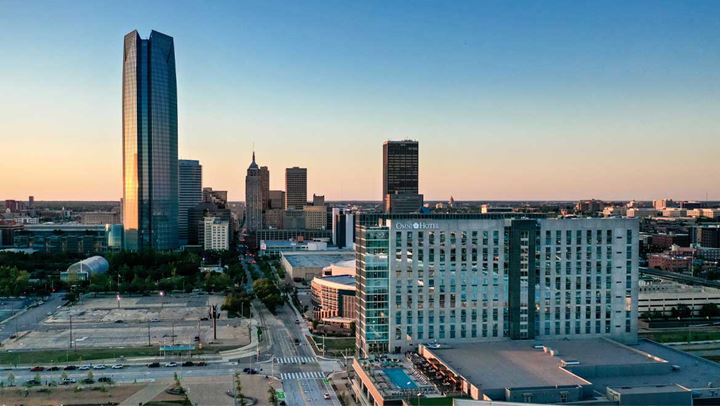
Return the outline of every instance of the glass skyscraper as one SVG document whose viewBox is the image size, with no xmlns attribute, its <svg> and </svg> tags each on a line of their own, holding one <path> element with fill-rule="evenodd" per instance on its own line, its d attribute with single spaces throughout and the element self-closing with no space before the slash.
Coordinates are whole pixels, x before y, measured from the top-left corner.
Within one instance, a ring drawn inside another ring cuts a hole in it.
<svg viewBox="0 0 720 406">
<path fill-rule="evenodd" d="M 203 201 L 202 176 L 202 167 L 198 160 L 185 160 L 181 159 L 178 166 L 179 170 L 179 183 L 178 232 L 180 245 L 184 245 L 188 243 L 189 235 L 189 210 Z"/>
<path fill-rule="evenodd" d="M 153 30 L 148 39 L 142 39 L 136 30 L 124 36 L 123 86 L 123 173 L 124 181 L 123 222 L 125 233 L 124 248 L 130 250 L 154 249 L 159 250 L 175 249 L 178 243 L 178 155 L 177 132 L 177 89 L 173 38 Z"/>
</svg>

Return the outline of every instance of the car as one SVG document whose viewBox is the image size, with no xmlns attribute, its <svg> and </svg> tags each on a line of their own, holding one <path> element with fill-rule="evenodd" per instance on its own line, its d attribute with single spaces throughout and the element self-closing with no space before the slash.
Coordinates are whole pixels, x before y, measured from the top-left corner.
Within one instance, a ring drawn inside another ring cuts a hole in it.
<svg viewBox="0 0 720 406">
<path fill-rule="evenodd" d="M 300 321 L 296 319 L 295 322 L 295 324 L 300 324 Z"/>
<path fill-rule="evenodd" d="M 202 367 L 207 366 L 207 362 L 203 361 L 200 361 L 195 363 L 195 366 Z"/>
<path fill-rule="evenodd" d="M 86 378 L 81 380 L 81 383 L 86 384 L 91 384 L 95 383 L 95 380 L 90 378 Z"/>
<path fill-rule="evenodd" d="M 61 368 L 57 366 L 52 366 L 47 369 L 47 371 L 59 371 Z"/>
<path fill-rule="evenodd" d="M 106 365 L 102 364 L 97 364 L 93 366 L 93 369 L 97 370 L 101 370 L 106 368 Z"/>
<path fill-rule="evenodd" d="M 115 364 L 111 366 L 111 369 L 123 369 L 124 367 L 124 365 L 122 364 Z"/>
<path fill-rule="evenodd" d="M 196 364 L 192 361 L 186 361 L 182 363 L 182 366 L 185 367 L 191 367 L 195 365 Z"/>
<path fill-rule="evenodd" d="M 160 363 L 158 362 L 153 362 L 148 364 L 147 363 L 148 368 L 156 368 L 160 367 Z"/>
<path fill-rule="evenodd" d="M 77 382 L 76 379 L 72 378 L 65 378 L 60 381 L 60 385 L 68 385 L 73 384 Z"/>
<path fill-rule="evenodd" d="M 77 368 L 80 370 L 90 370 L 92 367 L 89 365 L 81 365 L 81 366 Z"/>
<path fill-rule="evenodd" d="M 166 362 L 162 365 L 165 367 L 177 367 L 178 364 L 176 362 L 172 362 L 173 361 L 169 362 Z"/>
<path fill-rule="evenodd" d="M 200 320 L 203 321 L 207 321 L 210 319 L 207 317 L 201 317 Z"/>
<path fill-rule="evenodd" d="M 329 400 L 330 398 L 330 397 L 329 393 L 325 393 L 323 396 L 324 399 Z"/>
<path fill-rule="evenodd" d="M 114 323 L 124 323 L 124 320 L 115 320 Z"/>
<path fill-rule="evenodd" d="M 63 369 L 67 371 L 72 370 L 77 370 L 78 368 L 77 366 L 73 365 L 69 365 L 63 368 Z"/>
<path fill-rule="evenodd" d="M 44 367 L 40 366 L 35 366 L 30 369 L 31 372 L 37 372 L 44 371 L 45 369 Z"/>
<path fill-rule="evenodd" d="M 156 323 L 154 322 L 158 322 L 161 320 L 157 318 L 154 318 L 150 320 L 151 322 Z"/>
<path fill-rule="evenodd" d="M 299 344 L 299 340 L 300 339 L 296 338 L 295 337 L 294 342 L 296 345 Z"/>
<path fill-rule="evenodd" d="M 112 383 L 112 378 L 104 376 L 98 379 L 98 382 L 105 383 Z"/>
<path fill-rule="evenodd" d="M 244 368 L 243 371 L 245 373 L 250 373 L 248 372 L 252 369 L 250 368 Z"/>
<path fill-rule="evenodd" d="M 41 381 L 38 380 L 33 378 L 25 382 L 25 385 L 28 386 L 34 386 L 41 385 Z"/>
</svg>

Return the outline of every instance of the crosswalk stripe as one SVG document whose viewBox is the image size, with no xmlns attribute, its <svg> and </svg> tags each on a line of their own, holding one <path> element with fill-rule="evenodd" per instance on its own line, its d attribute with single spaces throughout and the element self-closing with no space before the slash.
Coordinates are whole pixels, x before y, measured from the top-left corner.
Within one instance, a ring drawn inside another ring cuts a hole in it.
<svg viewBox="0 0 720 406">
<path fill-rule="evenodd" d="M 319 379 L 324 378 L 324 374 L 320 371 L 301 371 L 299 372 L 281 373 L 281 380 L 300 380 Z"/>
</svg>

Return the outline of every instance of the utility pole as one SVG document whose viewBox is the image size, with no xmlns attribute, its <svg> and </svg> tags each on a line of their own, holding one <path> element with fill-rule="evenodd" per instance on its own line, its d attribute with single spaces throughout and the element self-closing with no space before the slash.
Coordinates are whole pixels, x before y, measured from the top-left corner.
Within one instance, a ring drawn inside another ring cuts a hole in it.
<svg viewBox="0 0 720 406">
<path fill-rule="evenodd" d="M 172 345 L 173 347 L 175 344 L 175 322 L 173 319 L 172 324 L 172 329 L 171 333 Z"/>
<path fill-rule="evenodd" d="M 148 318 L 147 323 L 147 329 L 148 347 L 152 346 L 151 345 L 151 341 L 150 328 L 150 321 Z"/>
<path fill-rule="evenodd" d="M 72 349 L 73 349 L 73 339 L 72 320 L 72 315 L 69 315 L 69 322 L 70 326 L 69 327 L 70 333 L 70 337 L 69 348 Z"/>
</svg>

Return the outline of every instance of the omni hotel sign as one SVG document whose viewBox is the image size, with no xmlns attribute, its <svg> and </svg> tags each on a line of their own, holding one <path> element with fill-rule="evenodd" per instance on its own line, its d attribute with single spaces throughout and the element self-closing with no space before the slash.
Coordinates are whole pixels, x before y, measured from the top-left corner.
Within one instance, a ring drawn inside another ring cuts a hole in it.
<svg viewBox="0 0 720 406">
<path fill-rule="evenodd" d="M 420 222 L 404 223 L 399 222 L 394 224 L 394 229 L 397 230 L 437 230 L 441 227 L 436 223 Z"/>
</svg>

